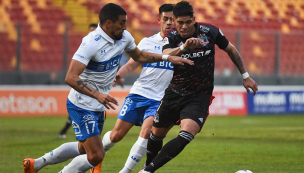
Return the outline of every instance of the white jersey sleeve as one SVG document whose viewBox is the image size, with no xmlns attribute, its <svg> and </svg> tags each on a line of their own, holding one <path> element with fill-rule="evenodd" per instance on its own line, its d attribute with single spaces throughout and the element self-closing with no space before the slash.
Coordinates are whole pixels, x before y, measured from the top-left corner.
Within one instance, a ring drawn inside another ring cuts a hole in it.
<svg viewBox="0 0 304 173">
<path fill-rule="evenodd" d="M 136 47 L 135 40 L 131 34 L 127 31 L 125 29 L 124 33 L 127 41 L 128 42 L 124 50 L 127 51 L 131 51 L 135 49 Z"/>
<path fill-rule="evenodd" d="M 93 45 L 91 41 L 90 43 L 91 37 L 91 33 L 83 38 L 82 42 L 78 49 L 75 53 L 72 59 L 76 60 L 86 65 L 90 62 L 91 58 L 94 54 L 94 51 L 92 51 L 94 44 Z"/>
</svg>

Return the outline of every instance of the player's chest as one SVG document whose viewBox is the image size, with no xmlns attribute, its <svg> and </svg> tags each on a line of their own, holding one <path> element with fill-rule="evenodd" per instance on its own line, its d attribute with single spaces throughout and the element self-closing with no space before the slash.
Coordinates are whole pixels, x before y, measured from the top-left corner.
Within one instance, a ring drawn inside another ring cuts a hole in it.
<svg viewBox="0 0 304 173">
<path fill-rule="evenodd" d="M 201 41 L 201 45 L 194 49 L 189 49 L 182 54 L 181 57 L 188 59 L 200 59 L 209 58 L 214 52 L 214 42 L 211 36 L 212 35 L 210 35 L 203 33 L 198 33 L 197 36 Z M 186 40 L 178 40 L 176 44 L 177 48 L 178 47 L 185 44 Z"/>
<path fill-rule="evenodd" d="M 110 59 L 116 58 L 122 54 L 124 50 L 125 46 L 126 48 L 126 43 L 122 41 L 118 40 L 120 41 L 116 41 L 113 45 L 113 43 L 102 44 L 98 46 L 97 47 L 94 59 L 94 61 L 100 62 L 107 61 L 112 60 Z"/>
</svg>

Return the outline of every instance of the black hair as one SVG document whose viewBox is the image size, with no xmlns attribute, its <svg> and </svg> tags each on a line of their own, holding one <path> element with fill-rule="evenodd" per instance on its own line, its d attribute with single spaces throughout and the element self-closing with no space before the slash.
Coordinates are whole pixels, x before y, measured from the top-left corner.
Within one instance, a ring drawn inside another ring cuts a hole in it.
<svg viewBox="0 0 304 173">
<path fill-rule="evenodd" d="M 93 23 L 89 25 L 89 28 L 93 27 L 96 28 L 98 27 L 98 24 Z"/>
<path fill-rule="evenodd" d="M 173 6 L 174 8 L 173 4 L 164 4 L 160 6 L 159 9 L 159 15 L 163 14 L 162 13 L 162 12 L 166 12 L 173 11 Z"/>
<path fill-rule="evenodd" d="M 112 3 L 107 3 L 100 11 L 99 16 L 100 24 L 102 25 L 108 20 L 112 20 L 110 21 L 114 22 L 118 20 L 120 15 L 127 15 L 127 12 L 120 6 L 116 4 Z"/>
<path fill-rule="evenodd" d="M 190 2 L 185 1 L 181 1 L 179 2 L 174 6 L 173 11 L 174 17 L 177 18 L 183 16 L 188 16 L 193 17 L 194 12 L 193 11 L 193 7 L 188 3 Z"/>
</svg>

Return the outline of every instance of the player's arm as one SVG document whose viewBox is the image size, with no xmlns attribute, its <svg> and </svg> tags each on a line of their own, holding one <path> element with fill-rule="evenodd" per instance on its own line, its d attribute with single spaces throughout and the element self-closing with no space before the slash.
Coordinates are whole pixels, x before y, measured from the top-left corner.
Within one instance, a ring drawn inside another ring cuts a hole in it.
<svg viewBox="0 0 304 173">
<path fill-rule="evenodd" d="M 253 90 L 254 94 L 255 96 L 255 94 L 258 89 L 258 87 L 255 81 L 249 77 L 249 75 L 246 70 L 244 64 L 240 55 L 237 49 L 229 42 L 228 46 L 224 49 L 225 53 L 226 51 L 227 53 L 234 64 L 235 64 L 239 71 L 242 75 L 244 80 L 243 79 L 243 84 L 249 94 L 250 92 L 249 88 L 251 88 Z"/>
<path fill-rule="evenodd" d="M 175 56 L 179 56 L 183 53 L 189 49 L 194 49 L 199 46 L 201 46 L 201 40 L 198 38 L 190 38 L 186 40 L 185 44 L 181 45 L 181 46 L 174 48 L 168 48 L 174 46 L 175 47 L 175 45 L 169 45 L 171 41 L 170 37 L 169 39 L 168 37 L 169 40 L 169 44 L 164 46 L 163 54 L 168 55 Z"/>
<path fill-rule="evenodd" d="M 138 66 L 142 64 L 142 63 L 134 61 L 131 57 L 128 62 L 119 69 L 117 73 L 114 81 L 112 86 L 114 87 L 116 86 L 116 82 L 119 82 L 120 80 L 120 84 L 123 88 L 123 85 L 121 83 L 123 82 L 123 78 L 125 78 L 125 77 L 130 75 Z"/>
<path fill-rule="evenodd" d="M 86 65 L 76 60 L 72 59 L 72 60 L 67 73 L 66 76 L 65 81 L 66 83 L 77 91 L 81 93 L 89 96 L 96 99 L 101 103 L 108 109 L 110 108 L 115 109 L 113 105 L 111 104 L 113 103 L 116 105 L 118 105 L 118 103 L 116 99 L 107 94 L 103 94 L 91 87 L 78 76 L 83 72 L 86 67 Z"/>
<path fill-rule="evenodd" d="M 120 68 L 118 72 L 117 71 L 117 76 L 119 76 L 119 78 L 125 78 L 125 77 L 130 75 L 136 68 L 142 64 L 142 63 L 134 61 L 131 57 L 128 62 Z"/>
<path fill-rule="evenodd" d="M 184 63 L 186 63 L 190 65 L 193 65 L 193 61 L 176 56 L 161 55 L 148 52 L 142 51 L 140 50 L 136 47 L 134 50 L 130 51 L 126 51 L 130 57 L 132 57 L 135 61 L 145 63 L 149 63 L 163 61 L 169 61 L 174 64 L 180 65 L 184 65 Z"/>
</svg>

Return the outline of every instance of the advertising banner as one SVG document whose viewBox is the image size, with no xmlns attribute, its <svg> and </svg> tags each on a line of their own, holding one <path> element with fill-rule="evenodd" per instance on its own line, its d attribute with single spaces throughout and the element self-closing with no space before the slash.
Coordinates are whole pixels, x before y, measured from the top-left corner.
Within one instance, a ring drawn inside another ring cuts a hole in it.
<svg viewBox="0 0 304 173">
<path fill-rule="evenodd" d="M 304 111 L 304 91 L 258 91 L 254 97 L 253 94 L 249 94 L 247 98 L 248 98 L 248 113 L 251 114 L 267 114 L 272 113 L 276 114 L 283 113 L 303 113 Z"/>
<path fill-rule="evenodd" d="M 231 90 L 221 91 L 216 90 L 212 93 L 215 97 L 210 107 L 209 106 L 209 111 L 210 115 L 232 115 L 243 116 L 247 115 L 247 104 L 246 93 L 243 91 L 235 91 Z"/>
<path fill-rule="evenodd" d="M 69 93 L 70 89 L 69 87 L 48 87 L 24 86 L 22 87 L 12 87 L 0 88 L 0 116 L 39 116 L 62 115 L 67 116 L 68 114 L 66 109 L 66 105 L 67 97 Z M 124 89 L 113 89 L 110 93 L 110 95 L 116 98 L 118 102 L 119 106 L 115 106 L 116 110 L 108 110 L 106 115 L 117 115 L 120 109 L 124 102 L 125 97 L 129 94 L 129 88 Z"/>
</svg>

